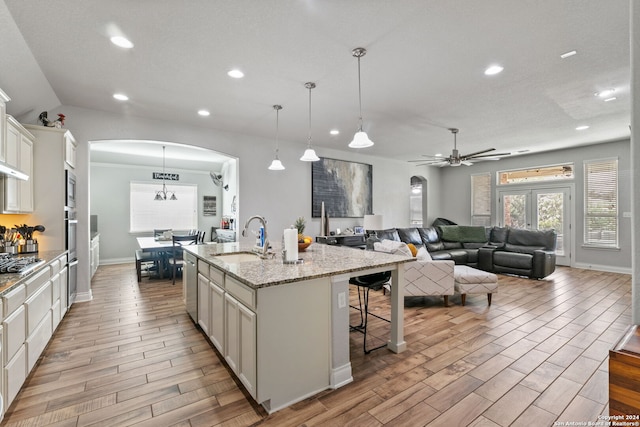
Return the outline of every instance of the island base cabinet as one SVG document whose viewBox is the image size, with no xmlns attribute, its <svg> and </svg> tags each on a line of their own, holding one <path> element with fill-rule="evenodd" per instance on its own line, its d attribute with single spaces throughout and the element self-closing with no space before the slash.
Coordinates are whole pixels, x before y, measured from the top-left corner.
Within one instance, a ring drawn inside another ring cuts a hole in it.
<svg viewBox="0 0 640 427">
<path fill-rule="evenodd" d="M 209 297 L 209 282 L 208 278 L 198 272 L 198 295 L 197 302 L 198 308 L 197 313 L 198 323 L 204 333 L 209 337 L 210 310 L 209 309 L 210 298 Z"/>
<path fill-rule="evenodd" d="M 258 289 L 257 300 L 257 367 L 258 401 L 270 413 L 274 412 L 330 388 L 331 364 L 331 282 L 329 277 L 309 280 Z"/>
<path fill-rule="evenodd" d="M 210 328 L 209 340 L 210 340 L 221 354 L 225 354 L 224 345 L 224 327 L 225 323 L 224 310 L 224 289 L 212 282 L 210 282 Z"/>
<path fill-rule="evenodd" d="M 226 332 L 225 355 L 225 359 L 231 368 L 238 377 L 252 397 L 256 399 L 256 314 L 250 310 L 237 300 L 228 294 L 225 294 Z"/>
</svg>

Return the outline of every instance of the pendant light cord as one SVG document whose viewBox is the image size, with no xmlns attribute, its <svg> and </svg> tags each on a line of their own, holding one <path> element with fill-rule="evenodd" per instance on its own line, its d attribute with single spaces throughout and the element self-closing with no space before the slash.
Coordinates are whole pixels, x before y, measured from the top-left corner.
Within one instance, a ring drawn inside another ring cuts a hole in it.
<svg viewBox="0 0 640 427">
<path fill-rule="evenodd" d="M 280 108 L 276 108 L 276 159 L 278 159 L 279 147 L 279 112 Z"/>
<path fill-rule="evenodd" d="M 362 112 L 361 91 L 361 81 L 360 60 L 360 56 L 357 57 L 358 63 L 358 77 L 359 97 L 359 114 L 360 112 L 359 121 L 359 130 L 362 131 L 363 123 Z"/>
<path fill-rule="evenodd" d="M 309 119 L 308 124 L 309 122 L 308 137 L 308 146 L 310 149 L 311 145 L 311 99 L 311 89 L 314 87 L 310 85 L 308 85 L 309 93 Z"/>
</svg>

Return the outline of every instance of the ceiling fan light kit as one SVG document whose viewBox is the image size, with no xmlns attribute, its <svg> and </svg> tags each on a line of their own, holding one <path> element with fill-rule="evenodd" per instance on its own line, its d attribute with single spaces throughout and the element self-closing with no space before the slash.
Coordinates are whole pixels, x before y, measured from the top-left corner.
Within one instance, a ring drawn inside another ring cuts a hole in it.
<svg viewBox="0 0 640 427">
<path fill-rule="evenodd" d="M 353 140 L 347 145 L 351 148 L 364 148 L 369 147 L 375 145 L 369 138 L 367 134 L 363 130 L 362 104 L 361 97 L 361 81 L 360 62 L 360 58 L 366 54 L 366 49 L 359 47 L 352 50 L 352 55 L 357 58 L 358 62 L 358 81 L 359 103 L 359 125 L 358 130 L 355 134 Z"/>
</svg>

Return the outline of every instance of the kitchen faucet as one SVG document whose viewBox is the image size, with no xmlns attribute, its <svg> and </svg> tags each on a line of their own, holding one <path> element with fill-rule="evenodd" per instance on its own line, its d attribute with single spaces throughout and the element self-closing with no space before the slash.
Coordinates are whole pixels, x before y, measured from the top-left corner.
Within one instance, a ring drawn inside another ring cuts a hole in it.
<svg viewBox="0 0 640 427">
<path fill-rule="evenodd" d="M 268 250 L 269 244 L 266 221 L 263 216 L 255 215 L 247 219 L 245 223 L 244 228 L 242 232 L 242 236 L 245 237 L 249 225 L 252 220 L 257 219 L 261 224 L 264 230 L 264 241 L 261 258 L 265 259 L 269 257 Z"/>
</svg>

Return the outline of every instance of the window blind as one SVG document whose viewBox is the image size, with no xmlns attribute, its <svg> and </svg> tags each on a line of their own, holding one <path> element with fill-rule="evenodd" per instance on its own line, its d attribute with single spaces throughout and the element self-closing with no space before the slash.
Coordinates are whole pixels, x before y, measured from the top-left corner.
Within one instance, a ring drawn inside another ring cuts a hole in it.
<svg viewBox="0 0 640 427">
<path fill-rule="evenodd" d="M 197 229 L 197 185 L 189 184 L 177 184 L 171 183 L 167 185 L 169 191 L 174 192 L 178 200 L 166 200 L 158 201 L 154 200 L 156 192 L 161 189 L 161 184 L 157 183 L 130 182 L 130 232 L 147 232 L 156 229 L 190 230 Z"/>
<path fill-rule="evenodd" d="M 586 245 L 609 247 L 618 247 L 618 159 L 603 159 L 584 162 L 585 186 L 584 221 L 584 241 Z"/>
<path fill-rule="evenodd" d="M 472 199 L 471 204 L 472 208 L 471 217 L 471 225 L 478 225 L 487 226 L 491 225 L 491 173 L 471 175 L 471 195 Z"/>
</svg>

